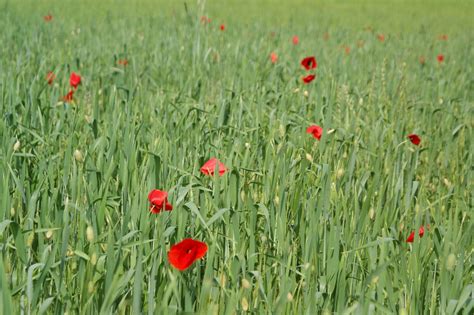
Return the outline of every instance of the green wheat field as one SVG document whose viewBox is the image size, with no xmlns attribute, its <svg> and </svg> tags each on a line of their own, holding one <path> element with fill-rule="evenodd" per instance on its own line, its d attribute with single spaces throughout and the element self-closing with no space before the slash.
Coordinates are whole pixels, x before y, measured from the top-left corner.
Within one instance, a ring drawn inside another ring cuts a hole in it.
<svg viewBox="0 0 474 315">
<path fill-rule="evenodd" d="M 441 314 L 472 314 L 474 310 L 473 226 L 474 2 L 470 0 L 251 1 L 55 0 L 0 0 L 0 314 Z M 189 237 L 207 244 L 207 253 L 181 272 L 167 258 L 172 246 Z M 166 191 L 173 210 L 152 213 L 148 194 L 155 189 Z M 214 156 L 228 168 L 223 176 L 206 176 L 199 169 Z M 314 55 L 318 66 L 306 71 L 300 61 Z M 319 140 L 306 130 L 315 124 L 324 130 Z M 73 72 L 82 78 L 77 87 L 71 87 L 70 77 Z M 408 136 L 414 134 L 422 140 L 417 146 Z M 314 80 L 306 84 L 301 77 L 314 74 Z"/>
</svg>

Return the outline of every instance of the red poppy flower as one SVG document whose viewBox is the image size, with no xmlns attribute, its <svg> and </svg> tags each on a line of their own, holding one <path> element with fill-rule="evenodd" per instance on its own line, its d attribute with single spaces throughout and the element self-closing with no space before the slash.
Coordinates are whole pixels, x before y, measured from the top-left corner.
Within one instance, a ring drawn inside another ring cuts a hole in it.
<svg viewBox="0 0 474 315">
<path fill-rule="evenodd" d="M 167 196 L 168 198 L 168 193 L 165 191 L 161 191 L 156 189 L 154 190 L 153 190 L 149 193 L 148 198 L 151 204 L 150 211 L 151 212 L 156 214 L 159 213 L 163 210 L 169 211 L 173 209 L 173 207 L 168 201 Z"/>
<path fill-rule="evenodd" d="M 168 259 L 171 265 L 177 269 L 181 271 L 185 270 L 192 265 L 195 261 L 204 257 L 206 253 L 208 248 L 206 243 L 195 240 L 188 238 L 172 246 L 168 254 Z"/>
<path fill-rule="evenodd" d="M 119 59 L 117 62 L 118 65 L 127 66 L 128 64 L 128 60 L 126 59 Z"/>
<path fill-rule="evenodd" d="M 422 225 L 419 229 L 419 237 L 422 238 L 424 234 L 424 226 Z"/>
<path fill-rule="evenodd" d="M 316 76 L 311 74 L 309 75 L 308 75 L 302 78 L 302 79 L 305 84 L 307 84 L 314 80 Z"/>
<path fill-rule="evenodd" d="M 46 74 L 46 79 L 49 85 L 51 85 L 56 77 L 54 73 L 52 72 L 48 72 L 47 76 Z"/>
<path fill-rule="evenodd" d="M 414 235 L 415 235 L 414 231 L 413 231 L 406 240 L 407 243 L 412 243 L 414 240 Z"/>
<path fill-rule="evenodd" d="M 412 231 L 406 240 L 407 243 L 413 243 L 414 239 L 415 233 L 416 232 Z M 422 225 L 419 229 L 418 234 L 420 238 L 422 238 L 424 234 L 424 226 Z"/>
<path fill-rule="evenodd" d="M 81 76 L 75 73 L 75 72 L 72 72 L 71 76 L 70 74 L 70 85 L 75 88 L 81 83 Z"/>
<path fill-rule="evenodd" d="M 217 159 L 216 158 L 212 158 L 206 162 L 201 168 L 200 171 L 204 174 L 209 176 L 213 176 L 217 165 L 218 165 L 218 168 L 219 176 L 223 176 L 227 169 L 225 165 Z"/>
<path fill-rule="evenodd" d="M 426 60 L 424 56 L 420 56 L 419 61 L 420 64 L 423 65 L 425 64 Z"/>
<path fill-rule="evenodd" d="M 314 56 L 304 58 L 301 62 L 301 65 L 307 70 L 315 69 L 317 66 L 317 62 Z"/>
<path fill-rule="evenodd" d="M 276 63 L 278 59 L 278 55 L 274 52 L 273 51 L 270 55 L 271 62 L 274 64 Z"/>
<path fill-rule="evenodd" d="M 225 30 L 225 25 L 223 24 L 220 25 L 220 30 L 223 31 Z"/>
<path fill-rule="evenodd" d="M 421 140 L 421 139 L 418 135 L 414 134 L 409 134 L 411 135 L 408 135 L 409 140 L 414 144 L 418 146 L 420 144 Z"/>
<path fill-rule="evenodd" d="M 47 15 L 43 17 L 43 18 L 45 22 L 50 22 L 53 18 L 54 17 L 50 14 Z"/>
<path fill-rule="evenodd" d="M 63 97 L 63 101 L 65 102 L 69 102 L 73 101 L 73 96 L 74 92 L 75 91 L 71 90 Z"/>
<path fill-rule="evenodd" d="M 350 47 L 348 46 L 344 46 L 345 54 L 348 55 L 350 54 Z"/>
<path fill-rule="evenodd" d="M 306 129 L 306 133 L 314 135 L 313 136 L 313 137 L 319 140 L 320 140 L 323 133 L 323 128 L 317 125 L 311 125 Z"/>
<path fill-rule="evenodd" d="M 299 38 L 296 34 L 294 37 L 293 35 L 292 41 L 294 45 L 297 45 L 299 42 Z"/>
<path fill-rule="evenodd" d="M 437 59 L 438 63 L 442 63 L 444 60 L 444 55 L 440 54 L 437 56 Z"/>
<path fill-rule="evenodd" d="M 385 40 L 385 36 L 382 34 L 378 34 L 377 37 L 380 42 L 384 42 Z"/>
</svg>

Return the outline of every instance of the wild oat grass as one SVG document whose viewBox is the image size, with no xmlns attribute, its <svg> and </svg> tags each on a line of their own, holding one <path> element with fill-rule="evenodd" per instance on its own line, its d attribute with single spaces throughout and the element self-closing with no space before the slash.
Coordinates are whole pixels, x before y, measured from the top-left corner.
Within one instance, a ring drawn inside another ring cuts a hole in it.
<svg viewBox="0 0 474 315">
<path fill-rule="evenodd" d="M 174 313 L 231 314 L 247 312 L 258 314 L 471 314 L 474 306 L 472 277 L 473 135 L 473 10 L 471 1 L 286 1 L 176 1 L 1 1 L 0 6 L 0 241 L 0 303 L 3 314 L 159 314 Z M 208 243 L 207 255 L 182 273 L 171 267 L 166 257 L 170 246 L 189 236 Z M 168 191 L 173 211 L 151 214 L 147 194 L 154 188 Z M 230 169 L 223 177 L 205 177 L 198 171 L 204 162 L 215 155 Z M 315 55 L 317 60 L 316 79 L 308 85 L 302 84 L 301 58 Z M 69 74 L 74 71 L 83 77 L 72 104 L 61 99 L 69 90 Z M 324 127 L 320 142 L 305 132 L 312 123 Z M 424 236 L 406 244 L 406 238 L 423 224 Z M 421 146 L 414 146 L 406 137 L 413 132 L 421 136 Z M 45 78 L 51 70 L 57 75 L 51 86 Z M 275 65 L 269 60 L 272 51 L 279 56 Z M 208 16 L 212 22 L 203 26 L 201 16 Z M 129 61 L 127 66 L 116 64 L 121 58 Z M 42 20 L 49 12 L 53 18 L 49 23 Z M 292 44 L 293 35 L 299 36 L 299 45 Z M 442 64 L 436 61 L 439 54 L 446 56 Z"/>
</svg>

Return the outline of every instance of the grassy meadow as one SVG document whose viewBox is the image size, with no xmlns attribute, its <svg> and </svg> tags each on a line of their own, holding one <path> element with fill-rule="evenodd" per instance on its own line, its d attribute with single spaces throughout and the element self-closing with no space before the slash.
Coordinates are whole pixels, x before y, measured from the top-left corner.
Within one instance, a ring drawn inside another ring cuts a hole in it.
<svg viewBox="0 0 474 315">
<path fill-rule="evenodd" d="M 319 1 L 238 1 L 0 0 L 0 314 L 473 314 L 473 240 L 474 6 L 472 1 L 403 0 Z M 169 248 L 187 237 L 207 243 L 208 253 L 185 271 L 176 270 L 168 261 Z M 149 192 L 154 189 L 166 190 L 173 210 L 150 214 Z M 199 168 L 213 156 L 229 168 L 223 176 L 204 176 Z M 83 78 L 71 101 L 64 101 L 72 71 Z M 306 72 L 299 63 L 307 56 L 316 56 L 317 68 Z M 324 128 L 320 141 L 305 132 L 311 124 Z M 406 136 L 418 134 L 422 142 L 415 146 Z M 317 77 L 306 85 L 301 78 L 311 72 Z M 48 85 L 47 73 L 54 72 L 54 80 Z M 405 242 L 413 230 L 414 242 Z M 424 226 L 423 238 L 417 233 Z"/>
</svg>

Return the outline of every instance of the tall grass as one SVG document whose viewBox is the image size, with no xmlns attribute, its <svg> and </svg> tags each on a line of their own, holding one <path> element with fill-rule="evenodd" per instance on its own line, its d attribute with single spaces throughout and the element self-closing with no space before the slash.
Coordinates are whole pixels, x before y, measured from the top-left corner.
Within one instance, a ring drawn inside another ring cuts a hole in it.
<svg viewBox="0 0 474 315">
<path fill-rule="evenodd" d="M 169 3 L 146 1 L 136 3 L 109 0 L 97 2 L 47 1 L 1 2 L 0 118 L 0 304 L 4 314 L 212 313 L 369 314 L 469 314 L 473 310 L 472 260 L 473 238 L 472 210 L 473 68 L 473 26 L 469 18 L 469 2 L 415 1 L 329 3 L 296 2 L 228 3 L 206 2 Z M 208 243 L 209 253 L 184 273 L 173 269 L 166 260 L 169 246 L 189 236 Z M 149 213 L 148 192 L 155 188 L 167 190 L 175 210 L 157 215 Z M 204 177 L 199 171 L 201 164 L 214 155 L 231 169 L 222 177 Z M 300 59 L 313 54 L 318 59 L 317 78 L 310 85 L 302 85 Z M 62 102 L 72 70 L 84 78 L 72 104 Z M 311 123 L 325 128 L 320 142 L 304 132 Z M 404 240 L 422 224 L 426 234 L 409 245 Z M 422 136 L 421 146 L 414 146 L 406 137 L 413 132 Z M 44 78 L 50 70 L 58 76 L 50 87 Z M 280 58 L 273 66 L 268 57 L 273 50 Z M 213 20 L 208 26 L 200 23 L 201 14 Z M 293 46 L 291 36 L 299 35 L 301 44 Z M 49 24 L 41 18 L 49 12 L 54 16 Z M 127 67 L 116 65 L 122 58 L 129 59 Z M 435 60 L 438 54 L 446 55 L 442 65 Z M 380 32 L 387 37 L 383 43 L 376 39 Z M 427 58 L 424 67 L 419 62 L 420 56 Z M 448 41 L 437 39 L 446 32 Z"/>
</svg>

